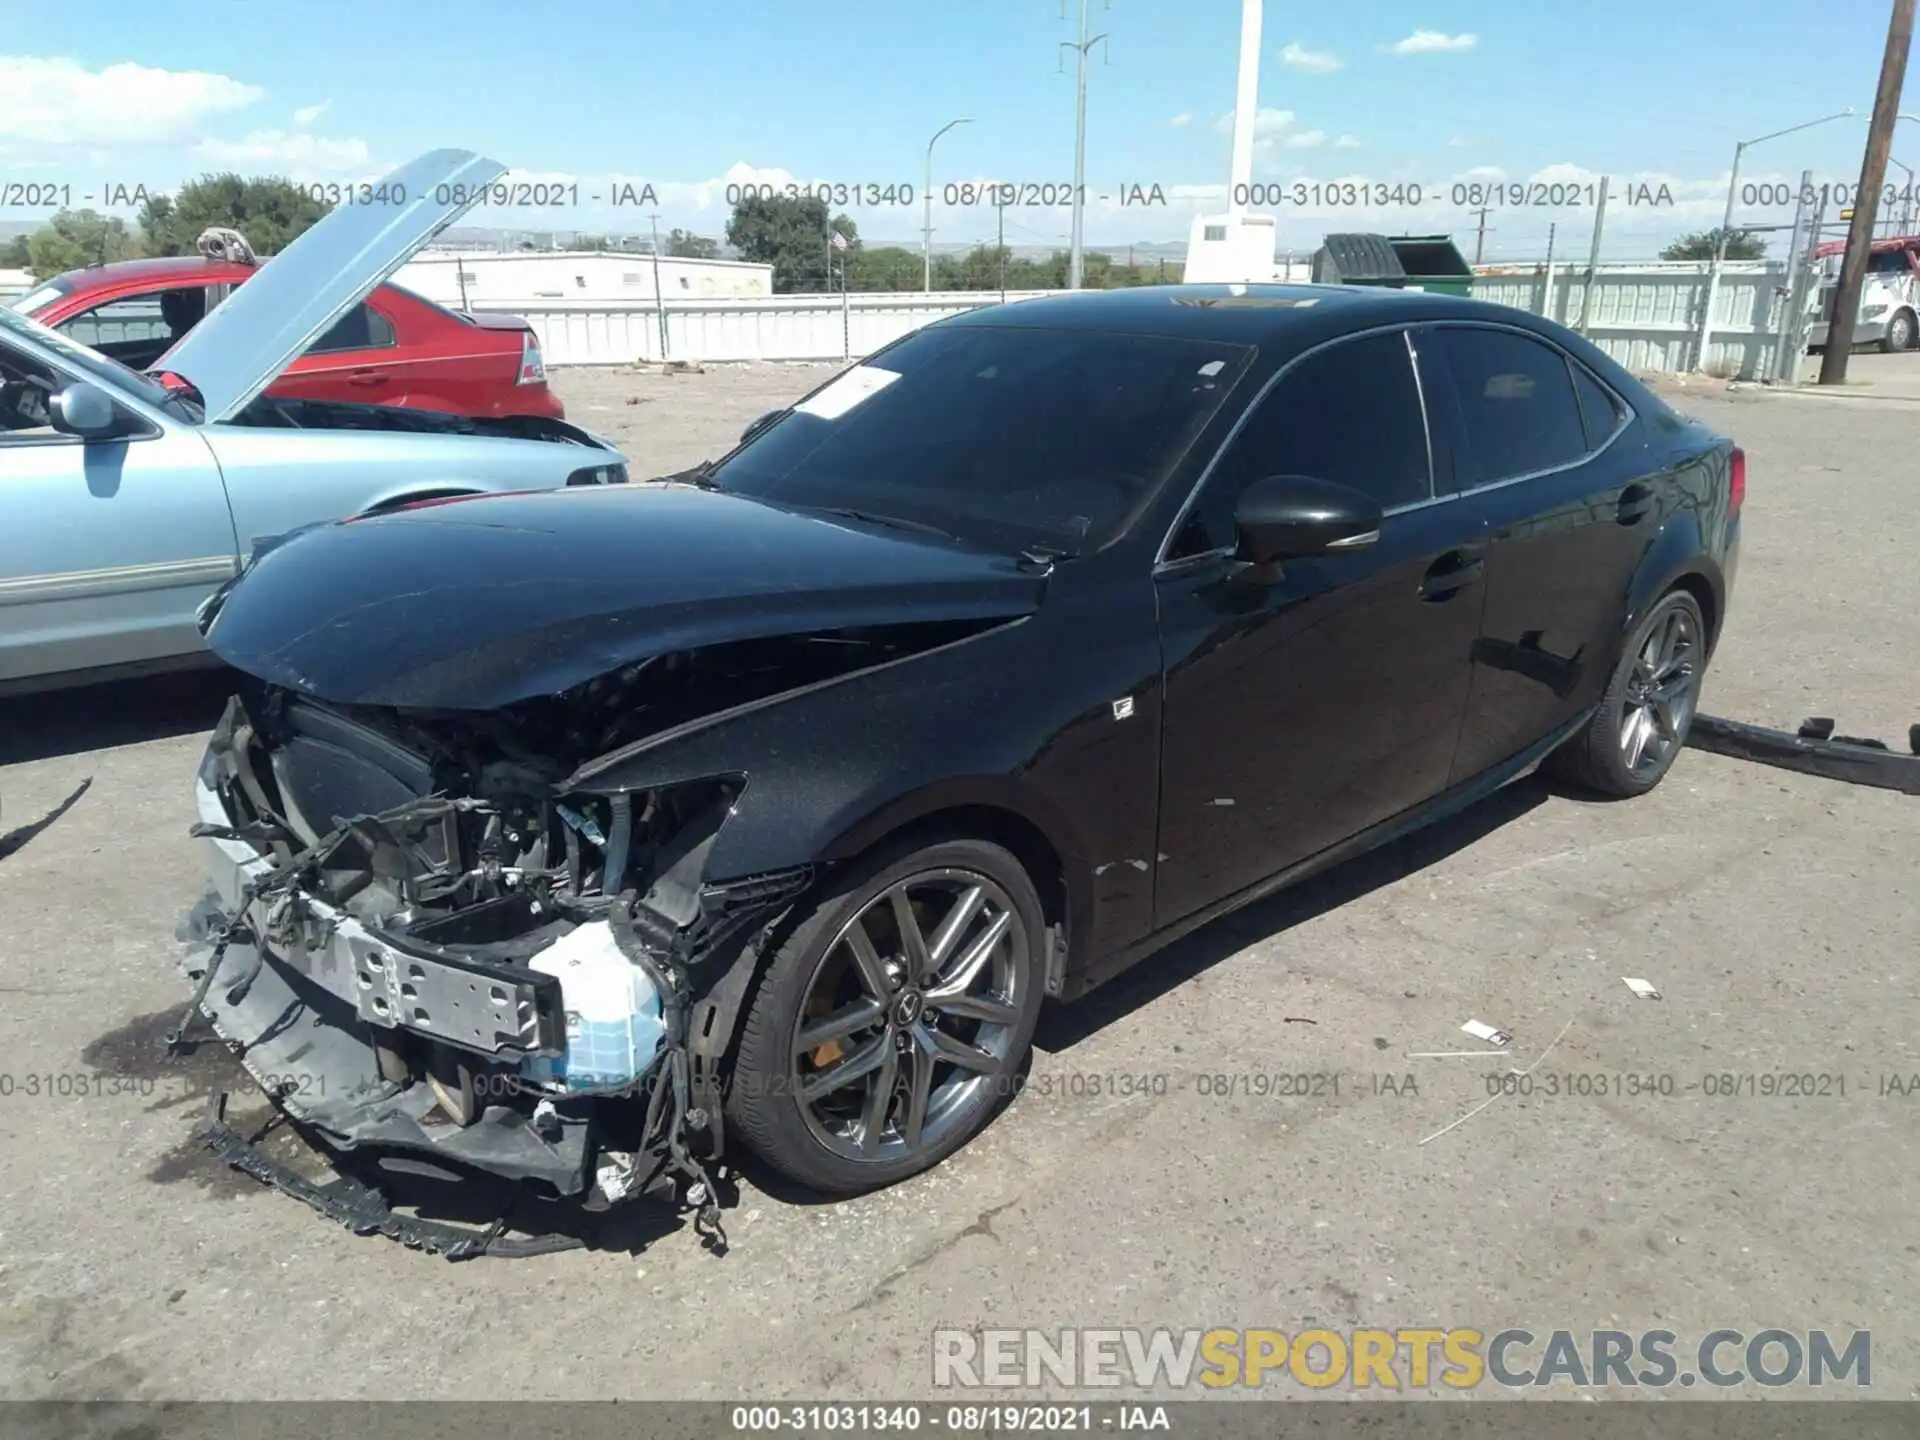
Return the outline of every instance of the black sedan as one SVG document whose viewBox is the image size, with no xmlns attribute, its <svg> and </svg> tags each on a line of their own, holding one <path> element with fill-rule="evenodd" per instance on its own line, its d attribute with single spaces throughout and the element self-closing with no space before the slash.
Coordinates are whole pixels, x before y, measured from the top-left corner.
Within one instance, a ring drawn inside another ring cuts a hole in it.
<svg viewBox="0 0 1920 1440">
<path fill-rule="evenodd" d="M 1684 743 L 1735 574 L 1743 452 L 1679 415 L 1583 338 L 1518 311 L 1432 295 L 1318 287 L 1170 287 L 1041 299 L 984 309 L 922 329 L 756 424 L 725 458 L 651 484 L 446 501 L 304 531 L 264 551 L 201 617 L 212 648 L 247 677 L 210 744 L 197 789 L 214 890 L 193 919 L 196 1003 L 319 1140 L 461 1175 L 476 1167 L 600 1206 L 663 1185 L 698 1203 L 735 1139 L 798 1182 L 850 1193 L 919 1173 L 961 1147 L 1015 1090 L 1043 998 L 1072 999 L 1211 918 L 1476 800 L 1544 761 L 1580 786 L 1628 797 L 1657 785 Z"/>
</svg>

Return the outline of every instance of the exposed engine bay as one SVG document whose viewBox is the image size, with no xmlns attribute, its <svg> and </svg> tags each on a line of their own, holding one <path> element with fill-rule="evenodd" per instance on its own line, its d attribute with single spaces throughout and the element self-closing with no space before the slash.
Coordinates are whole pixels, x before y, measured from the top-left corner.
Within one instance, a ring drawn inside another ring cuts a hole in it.
<svg viewBox="0 0 1920 1440">
<path fill-rule="evenodd" d="M 572 783 L 573 772 L 599 773 L 608 757 L 792 691 L 870 668 L 980 628 L 960 621 L 732 642 L 640 661 L 566 691 L 489 712 L 442 712 L 320 703 L 284 688 L 252 682 L 229 703 L 200 767 L 196 835 L 208 847 L 212 888 L 183 930 L 195 992 L 187 1023 L 204 1014 L 285 1113 L 333 1150 L 389 1154 L 453 1179 L 475 1168 L 599 1210 L 644 1194 L 679 1197 L 704 1229 L 718 1230 L 711 1165 L 725 1153 L 717 1052 L 694 1044 L 715 988 L 743 987 L 756 944 L 813 879 L 812 866 L 714 883 L 704 875 L 709 852 L 748 778 L 728 773 L 648 791 L 598 790 Z M 209 1141 L 236 1165 L 298 1194 L 217 1129 Z"/>
</svg>

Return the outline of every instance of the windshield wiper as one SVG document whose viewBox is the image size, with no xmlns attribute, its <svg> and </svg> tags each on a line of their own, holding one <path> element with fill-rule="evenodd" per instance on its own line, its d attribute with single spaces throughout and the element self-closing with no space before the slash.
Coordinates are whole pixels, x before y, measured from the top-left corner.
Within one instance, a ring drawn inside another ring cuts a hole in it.
<svg viewBox="0 0 1920 1440">
<path fill-rule="evenodd" d="M 934 525 L 893 515 L 883 514 L 854 507 L 840 506 L 805 506 L 800 507 L 810 512 L 932 535 L 954 543 L 960 543 L 959 537 Z"/>
<path fill-rule="evenodd" d="M 653 483 L 684 483 L 703 489 L 713 491 L 720 491 L 722 487 L 710 476 L 715 462 L 711 460 L 705 460 L 685 470 L 657 477 Z"/>
</svg>

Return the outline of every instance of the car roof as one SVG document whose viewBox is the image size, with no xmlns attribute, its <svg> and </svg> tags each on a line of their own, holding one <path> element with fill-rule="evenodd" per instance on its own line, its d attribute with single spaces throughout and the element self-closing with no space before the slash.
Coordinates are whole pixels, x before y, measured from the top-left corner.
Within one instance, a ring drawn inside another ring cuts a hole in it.
<svg viewBox="0 0 1920 1440">
<path fill-rule="evenodd" d="M 1280 341 L 1310 343 L 1324 337 L 1397 321 L 1487 317 L 1491 311 L 1506 316 L 1518 314 L 1507 307 L 1431 293 L 1367 286 L 1263 284 L 1184 284 L 1064 293 L 980 309 L 949 318 L 942 324 L 1061 329 L 1088 329 L 1266 346 Z"/>
<path fill-rule="evenodd" d="M 189 280 L 204 280 L 216 275 L 249 272 L 256 268 L 229 261 L 221 261 L 198 255 L 145 258 L 106 263 L 66 272 L 47 282 L 69 294 L 89 289 L 115 287 L 132 282 L 176 279 Z"/>
</svg>

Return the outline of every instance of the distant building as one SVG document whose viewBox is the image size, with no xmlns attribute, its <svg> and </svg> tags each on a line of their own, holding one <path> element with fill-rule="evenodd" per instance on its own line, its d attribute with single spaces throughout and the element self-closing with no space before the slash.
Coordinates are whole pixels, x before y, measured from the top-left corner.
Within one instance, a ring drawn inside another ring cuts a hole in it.
<svg viewBox="0 0 1920 1440">
<path fill-rule="evenodd" d="M 655 262 L 650 254 L 606 251 L 540 251 L 508 252 L 472 250 L 453 252 L 427 250 L 408 262 L 393 277 L 396 283 L 438 303 L 455 307 L 473 304 L 527 304 L 540 301 L 596 302 L 655 299 Z M 765 264 L 661 256 L 658 262 L 659 283 L 669 304 L 676 299 L 770 296 L 773 292 L 773 267 Z"/>
<path fill-rule="evenodd" d="M 11 268 L 0 268 L 0 302 L 21 294 L 33 288 L 35 282 L 31 273 L 23 269 Z"/>
</svg>

